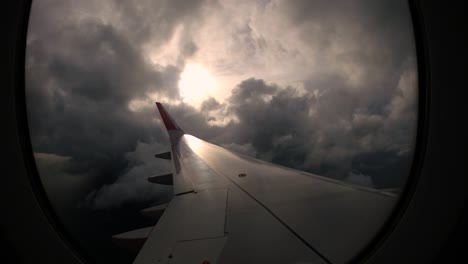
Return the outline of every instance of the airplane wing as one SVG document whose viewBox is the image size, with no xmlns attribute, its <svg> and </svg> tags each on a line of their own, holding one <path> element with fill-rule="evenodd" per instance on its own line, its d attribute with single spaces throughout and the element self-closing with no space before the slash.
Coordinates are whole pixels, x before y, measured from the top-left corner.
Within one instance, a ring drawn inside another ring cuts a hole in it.
<svg viewBox="0 0 468 264">
<path fill-rule="evenodd" d="M 159 184 L 174 184 L 174 198 L 167 204 L 147 209 L 146 213 L 163 213 L 154 227 L 121 234 L 120 238 L 134 239 L 140 235 L 143 239 L 137 240 L 143 245 L 133 263 L 196 263 L 205 264 L 221 263 L 347 263 L 361 251 L 374 237 L 386 221 L 397 199 L 395 194 L 363 187 L 353 186 L 342 182 L 258 160 L 238 154 L 184 133 L 160 103 L 156 103 L 169 135 L 171 143 L 171 153 L 158 154 L 157 157 L 172 160 L 173 169 L 171 174 L 150 177 L 148 181 Z"/>
</svg>

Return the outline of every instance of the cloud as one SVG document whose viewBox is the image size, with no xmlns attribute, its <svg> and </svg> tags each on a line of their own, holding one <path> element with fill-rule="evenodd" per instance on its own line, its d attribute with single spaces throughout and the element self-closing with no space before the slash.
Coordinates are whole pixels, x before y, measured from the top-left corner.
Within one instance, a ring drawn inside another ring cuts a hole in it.
<svg viewBox="0 0 468 264">
<path fill-rule="evenodd" d="M 204 101 L 203 102 L 201 107 L 201 111 L 206 112 L 208 112 L 216 110 L 220 108 L 221 106 L 221 105 L 217 100 L 212 97 L 210 97 L 210 98 Z"/>
<path fill-rule="evenodd" d="M 121 206 L 123 203 L 131 201 L 136 202 L 143 202 L 152 201 L 158 203 L 166 202 L 172 194 L 172 187 L 148 183 L 147 178 L 154 175 L 169 173 L 171 170 L 170 161 L 157 159 L 153 155 L 160 152 L 163 146 L 157 143 L 149 144 L 138 142 L 136 148 L 133 152 L 126 153 L 125 157 L 128 162 L 128 166 L 115 182 L 109 184 L 105 184 L 98 189 L 96 189 L 87 195 L 85 205 L 95 209 L 111 208 Z"/>
<path fill-rule="evenodd" d="M 102 6 L 86 2 L 73 9 L 70 3 L 48 1 L 34 4 L 30 22 L 26 60 L 26 88 L 28 117 L 34 151 L 67 157 L 67 166 L 60 167 L 63 173 L 75 175 L 77 179 L 86 175 L 95 176 L 91 188 L 98 188 L 104 184 L 108 189 L 117 188 L 111 184 L 129 173 L 146 172 L 144 167 L 131 166 L 125 154 L 135 150 L 138 142 L 149 144 L 159 142 L 168 145 L 165 132 L 162 128 L 153 102 L 146 102 L 151 107 L 142 107 L 134 112 L 128 105 L 135 101 L 145 99 L 151 94 L 164 98 L 179 98 L 177 85 L 179 78 L 180 70 L 177 65 L 156 65 L 147 58 L 145 51 L 145 42 L 142 35 L 137 36 L 133 34 L 144 33 L 128 28 L 139 24 L 128 23 L 105 14 L 103 6 L 118 5 L 117 2 L 102 2 Z M 195 7 L 196 1 L 190 3 L 169 1 L 165 8 L 171 11 L 171 23 L 166 23 L 167 31 L 161 33 L 161 42 L 178 26 L 177 16 L 187 19 L 188 11 Z M 188 57 L 196 53 L 196 45 L 189 41 L 179 44 L 185 47 L 183 56 Z M 104 202 L 106 195 L 111 196 L 112 191 L 101 191 L 97 197 L 101 204 L 112 204 Z M 95 16 L 81 14 L 89 8 L 96 10 Z M 134 187 L 140 182 L 131 182 L 128 188 Z M 51 13 L 47 12 L 48 7 L 57 12 Z M 124 8 L 118 12 L 131 12 Z M 137 16 L 133 18 L 141 21 L 142 17 Z M 44 159 L 38 158 L 38 162 L 45 162 Z M 43 17 L 44 12 L 51 16 Z M 145 9 L 140 12 L 150 12 Z M 130 199 L 135 198 L 129 194 Z"/>
<path fill-rule="evenodd" d="M 254 147 L 253 147 L 251 143 L 241 144 L 231 143 L 229 144 L 222 144 L 221 147 L 228 149 L 237 153 L 253 157 L 255 157 L 257 152 L 256 151 Z"/>
<path fill-rule="evenodd" d="M 372 177 L 364 174 L 357 174 L 352 172 L 350 173 L 349 173 L 348 177 L 344 179 L 347 182 L 356 185 L 368 187 L 372 188 L 376 188 L 375 187 L 373 183 Z"/>
<path fill-rule="evenodd" d="M 72 162 L 70 157 L 61 156 L 53 154 L 41 153 L 34 153 L 34 155 L 38 171 L 42 184 L 46 190 L 49 200 L 59 212 L 64 212 L 70 207 L 76 206 L 76 202 L 80 200 L 83 191 L 87 191 L 93 180 L 90 175 L 82 174 L 75 174 L 67 172 L 68 168 Z"/>
<path fill-rule="evenodd" d="M 385 112 L 375 111 L 371 105 L 362 104 L 361 99 L 366 93 L 350 93 L 344 83 L 331 88 L 319 96 L 311 93 L 305 95 L 290 87 L 283 87 L 273 84 L 268 84 L 263 80 L 251 78 L 242 81 L 232 92 L 227 108 L 230 114 L 235 115 L 236 121 L 230 122 L 213 141 L 232 150 L 287 166 L 338 179 L 347 180 L 379 188 L 402 186 L 406 178 L 411 161 L 412 145 L 414 141 L 416 108 L 414 103 L 415 99 L 414 90 L 416 79 L 412 66 L 407 66 L 401 74 L 400 80 L 392 87 L 393 95 L 389 97 L 382 108 Z M 358 180 L 358 175 L 366 175 L 366 179 Z M 395 119 L 396 112 L 400 116 Z M 407 92 L 403 91 L 412 86 Z M 357 163 L 365 167 L 360 168 Z"/>
<path fill-rule="evenodd" d="M 361 1 L 350 3 L 343 1 L 232 1 L 90 1 L 70 2 L 46 0 L 33 3 L 28 36 L 26 58 L 26 88 L 28 117 L 34 151 L 67 159 L 59 163 L 51 163 L 40 157 L 36 161 L 56 168 L 43 173 L 64 173 L 78 179 L 93 178 L 86 186 L 87 205 L 97 209 L 115 207 L 130 201 L 144 201 L 167 198 L 169 190 L 146 184 L 146 176 L 167 170 L 167 164 L 153 158 L 154 153 L 169 150 L 168 138 L 153 102 L 162 101 L 168 110 L 186 132 L 238 152 L 283 165 L 338 179 L 346 179 L 381 188 L 401 186 L 404 182 L 411 159 L 416 127 L 417 81 L 414 44 L 408 7 L 406 1 Z M 181 101 L 178 84 L 184 65 L 195 62 L 209 69 L 219 85 L 215 94 L 205 99 L 199 109 Z M 335 9 L 338 3 L 346 6 Z"/>
</svg>

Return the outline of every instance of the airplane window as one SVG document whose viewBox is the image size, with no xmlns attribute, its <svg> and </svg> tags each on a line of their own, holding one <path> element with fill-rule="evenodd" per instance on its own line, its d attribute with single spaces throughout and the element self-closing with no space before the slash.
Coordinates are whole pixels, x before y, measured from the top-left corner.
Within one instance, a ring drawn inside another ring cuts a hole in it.
<svg viewBox="0 0 468 264">
<path fill-rule="evenodd" d="M 186 236 L 192 239 L 213 238 L 212 244 L 191 244 L 182 239 L 172 244 L 169 255 L 175 259 L 196 248 L 196 252 L 216 252 L 199 261 L 226 260 L 244 244 L 235 244 L 236 230 L 267 229 L 300 245 L 287 252 L 305 259 L 286 259 L 292 263 L 313 259 L 331 263 L 349 261 L 375 236 L 391 213 L 406 183 L 412 161 L 415 141 L 418 100 L 418 81 L 415 44 L 409 7 L 407 1 L 226 1 L 69 1 L 45 0 L 32 3 L 28 30 L 25 69 L 27 112 L 34 155 L 42 183 L 57 217 L 68 233 L 84 251 L 84 255 L 99 263 L 131 263 L 135 260 L 143 262 L 142 249 L 157 225 L 165 228 L 171 216 L 203 217 L 203 208 L 224 208 L 223 214 L 214 210 L 213 219 L 220 214 L 225 228 L 222 234 L 195 225 Z M 329 226 L 330 230 L 347 230 L 343 240 L 357 246 L 340 248 L 319 229 L 301 224 L 311 209 L 318 215 L 316 226 Z M 186 201 L 182 197 L 193 197 L 189 215 L 176 213 Z M 257 212 L 259 221 L 246 221 L 237 229 L 243 219 L 237 216 Z M 205 200 L 205 193 L 221 197 L 225 204 Z M 262 255 L 262 247 L 255 252 Z"/>
</svg>

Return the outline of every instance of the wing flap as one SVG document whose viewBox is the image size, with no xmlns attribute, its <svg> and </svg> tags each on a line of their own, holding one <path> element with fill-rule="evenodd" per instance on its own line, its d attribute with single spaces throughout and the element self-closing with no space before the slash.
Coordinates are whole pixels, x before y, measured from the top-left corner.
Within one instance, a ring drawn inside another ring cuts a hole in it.
<svg viewBox="0 0 468 264">
<path fill-rule="evenodd" d="M 208 190 L 196 193 L 189 193 L 175 196 L 171 201 L 157 224 L 153 229 L 140 252 L 133 263 L 158 263 L 158 261 L 165 263 L 171 260 L 175 254 L 174 248 L 179 244 L 186 241 L 200 240 L 225 237 L 225 215 L 226 209 L 227 189 L 217 189 L 215 190 Z M 221 246 L 216 248 L 223 248 Z"/>
</svg>

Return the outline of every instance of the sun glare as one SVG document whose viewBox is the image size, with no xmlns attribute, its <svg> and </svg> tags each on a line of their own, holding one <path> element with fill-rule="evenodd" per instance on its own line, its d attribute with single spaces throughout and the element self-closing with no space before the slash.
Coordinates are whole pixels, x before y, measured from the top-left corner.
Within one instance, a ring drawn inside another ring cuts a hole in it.
<svg viewBox="0 0 468 264">
<path fill-rule="evenodd" d="M 179 83 L 179 88 L 180 94 L 183 99 L 183 101 L 197 107 L 199 107 L 204 100 L 214 93 L 216 82 L 214 78 L 211 74 L 208 69 L 198 64 L 189 64 L 185 66 L 184 70 L 181 75 Z"/>
</svg>

